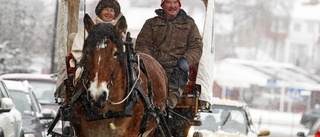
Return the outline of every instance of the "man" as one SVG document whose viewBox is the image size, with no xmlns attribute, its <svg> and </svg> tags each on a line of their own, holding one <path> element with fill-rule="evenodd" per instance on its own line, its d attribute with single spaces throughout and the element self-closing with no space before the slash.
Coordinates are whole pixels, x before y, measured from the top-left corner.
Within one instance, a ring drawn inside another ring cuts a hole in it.
<svg viewBox="0 0 320 137">
<path fill-rule="evenodd" d="M 174 108 L 178 102 L 179 97 L 181 96 L 184 88 L 188 80 L 188 76 L 189 66 L 192 66 L 198 64 L 202 53 L 202 45 L 203 47 L 202 39 L 197 26 L 192 18 L 186 14 L 186 12 L 181 8 L 181 4 L 180 0 L 162 0 L 161 5 L 162 9 L 158 9 L 154 12 L 158 15 L 146 21 L 137 37 L 135 50 L 138 52 L 143 52 L 149 54 L 155 58 L 162 66 L 165 70 L 169 77 L 169 95 L 168 99 L 170 108 Z"/>
</svg>

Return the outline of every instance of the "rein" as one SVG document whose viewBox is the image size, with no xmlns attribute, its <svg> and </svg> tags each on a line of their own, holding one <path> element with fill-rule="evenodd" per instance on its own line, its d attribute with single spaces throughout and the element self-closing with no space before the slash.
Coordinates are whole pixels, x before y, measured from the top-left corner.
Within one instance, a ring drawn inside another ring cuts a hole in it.
<svg viewBox="0 0 320 137">
<path fill-rule="evenodd" d="M 138 75 L 135 81 L 134 82 L 134 83 L 131 87 L 131 88 L 129 92 L 124 99 L 118 102 L 113 102 L 109 100 L 106 100 L 112 105 L 117 105 L 121 104 L 128 99 L 134 90 L 134 86 L 135 88 L 137 83 L 141 78 L 140 77 L 140 63 L 139 54 L 137 57 L 138 61 L 137 64 L 138 62 L 137 68 L 138 66 L 137 71 L 138 69 Z"/>
<path fill-rule="evenodd" d="M 132 41 L 131 43 L 131 38 L 127 36 L 126 42 L 124 42 L 126 49 L 127 69 L 127 92 L 125 98 L 118 102 L 114 102 L 110 100 L 106 101 L 112 105 L 117 105 L 125 102 L 126 103 L 123 111 L 115 112 L 109 111 L 103 114 L 95 114 L 94 111 L 95 108 L 93 107 L 88 99 L 85 99 L 83 103 L 87 112 L 87 120 L 92 120 L 107 119 L 112 118 L 127 117 L 132 116 L 132 112 L 135 105 L 138 101 L 140 94 L 140 96 L 144 102 L 147 111 L 152 111 L 156 108 L 154 107 L 152 97 L 153 99 L 153 93 L 150 78 L 149 78 L 145 67 L 144 66 L 143 62 L 141 62 L 140 57 L 134 53 L 133 46 Z M 147 77 L 149 95 L 146 95 L 146 93 L 138 81 L 141 80 L 140 75 L 140 73 L 141 75 L 140 68 Z M 83 82 L 83 86 L 87 91 L 87 86 L 88 82 Z M 134 66 L 133 63 L 138 63 L 137 68 L 132 66 Z M 111 83 L 112 79 L 109 83 L 111 87 L 113 83 L 112 81 Z M 84 76 L 83 80 L 85 80 L 87 76 Z M 112 75 L 113 78 L 115 73 L 115 71 Z M 138 74 L 137 75 L 136 70 L 138 70 Z"/>
<path fill-rule="evenodd" d="M 128 32 L 126 40 L 124 43 L 126 49 L 127 71 L 127 84 L 126 95 L 124 99 L 118 102 L 114 102 L 107 100 L 111 105 L 117 105 L 126 102 L 123 111 L 114 112 L 110 110 L 105 113 L 101 114 L 97 114 L 93 111 L 98 108 L 93 107 L 91 103 L 86 96 L 88 90 L 87 86 L 89 83 L 87 73 L 86 71 L 81 77 L 83 86 L 79 89 L 70 91 L 72 95 L 70 102 L 67 104 L 62 104 L 59 109 L 58 113 L 52 124 L 48 130 L 48 134 L 57 135 L 61 135 L 53 131 L 54 126 L 55 126 L 60 118 L 69 121 L 71 118 L 71 112 L 73 108 L 74 104 L 79 98 L 83 99 L 82 104 L 87 114 L 87 120 L 90 121 L 105 119 L 115 118 L 128 117 L 132 116 L 133 110 L 140 97 L 144 105 L 144 109 L 145 111 L 141 121 L 139 134 L 141 137 L 146 130 L 149 121 L 151 117 L 155 118 L 159 128 L 160 134 L 167 136 L 171 136 L 169 128 L 165 120 L 165 114 L 158 107 L 153 104 L 153 97 L 154 95 L 151 81 L 148 74 L 147 70 L 144 64 L 139 55 L 136 55 L 133 49 L 132 39 L 130 37 L 130 33 Z M 148 88 L 147 90 L 149 94 L 147 95 L 141 84 L 137 81 L 141 80 L 141 72 L 146 75 Z M 113 80 L 116 72 L 113 72 L 111 80 L 108 84 L 109 89 L 113 84 Z M 118 62 L 115 69 L 115 71 L 118 67 Z M 134 63 L 137 63 L 137 67 L 134 66 Z M 70 136 L 66 136 L 62 135 L 63 137 L 72 137 Z"/>
</svg>

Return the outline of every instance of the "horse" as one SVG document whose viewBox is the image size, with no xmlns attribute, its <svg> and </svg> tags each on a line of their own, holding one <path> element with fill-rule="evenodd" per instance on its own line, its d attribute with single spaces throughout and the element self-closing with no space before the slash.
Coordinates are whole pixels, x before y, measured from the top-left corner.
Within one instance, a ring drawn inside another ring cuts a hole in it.
<svg viewBox="0 0 320 137">
<path fill-rule="evenodd" d="M 79 79 L 75 84 L 73 92 L 68 93 L 66 97 L 70 112 L 70 122 L 77 137 L 136 137 L 141 136 L 150 137 L 158 134 L 159 124 L 159 116 L 165 113 L 167 93 L 168 91 L 168 79 L 164 70 L 158 62 L 148 54 L 140 53 L 135 53 L 129 33 L 124 41 L 122 40 L 118 29 L 124 24 L 119 20 L 115 27 L 109 23 L 100 23 L 94 24 L 89 16 L 85 14 L 84 21 L 85 27 L 89 34 L 84 43 L 83 50 L 83 56 L 78 66 L 83 70 Z"/>
</svg>

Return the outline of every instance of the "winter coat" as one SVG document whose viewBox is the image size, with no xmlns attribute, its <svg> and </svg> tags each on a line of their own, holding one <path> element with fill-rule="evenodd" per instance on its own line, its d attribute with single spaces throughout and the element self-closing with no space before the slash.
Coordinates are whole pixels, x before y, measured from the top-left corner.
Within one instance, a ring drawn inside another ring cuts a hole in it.
<svg viewBox="0 0 320 137">
<path fill-rule="evenodd" d="M 75 35 L 70 33 L 69 38 L 72 42 L 73 41 L 71 49 L 71 53 L 75 59 L 71 59 L 69 63 L 70 67 L 75 67 L 82 57 L 82 52 L 84 40 L 88 35 L 88 34 L 84 29 L 80 29 Z M 64 80 L 68 78 L 67 75 L 67 69 L 69 69 L 70 68 L 66 68 L 65 60 L 61 61 L 66 58 L 63 57 L 65 57 L 64 53 L 66 53 L 66 48 L 60 47 L 58 48 L 63 52 L 59 52 L 60 57 L 58 61 L 59 65 L 58 66 L 57 88 L 54 95 L 56 99 L 57 98 L 62 97 L 60 96 L 64 94 L 65 90 Z M 126 33 L 127 27 L 126 18 L 122 15 L 121 11 L 118 16 L 113 20 L 108 23 L 113 23 L 111 24 L 115 25 L 120 21 L 119 29 L 117 33 L 118 36 L 122 35 L 122 39 Z M 82 69 L 77 68 L 75 76 L 76 80 L 80 75 L 82 71 Z M 96 17 L 95 23 L 103 22 L 100 18 Z M 68 53 L 65 55 L 69 56 Z"/>
<path fill-rule="evenodd" d="M 82 29 L 83 30 L 79 30 L 75 36 L 74 39 L 71 50 L 71 52 L 77 63 L 79 62 L 82 57 L 82 51 L 85 38 L 88 36 L 88 32 L 86 30 Z M 97 17 L 95 21 L 95 23 L 100 23 L 104 22 L 104 21 Z M 116 25 L 116 24 L 118 20 L 114 20 L 110 22 L 107 23 L 110 23 L 114 25 Z M 122 17 L 122 14 L 121 15 Z"/>
<path fill-rule="evenodd" d="M 75 59 L 70 60 L 69 64 L 70 64 L 71 67 L 76 67 L 77 63 L 79 63 L 82 57 L 82 53 L 84 41 L 87 36 L 88 36 L 88 33 L 85 29 L 78 31 L 75 37 L 72 45 L 71 52 L 74 58 Z M 124 40 L 127 28 L 127 25 L 125 17 L 124 17 L 121 12 L 116 19 L 111 21 L 112 22 L 107 22 L 113 24 L 114 26 L 117 25 L 119 28 L 120 29 L 116 32 L 119 38 L 120 39 Z M 78 80 L 83 71 L 83 68 L 81 68 L 77 67 L 75 74 L 74 80 L 75 84 Z M 95 23 L 100 23 L 104 22 L 104 21 L 97 17 L 95 21 Z M 117 23 L 120 23 L 119 27 L 117 24 Z"/>
<path fill-rule="evenodd" d="M 202 54 L 202 46 L 203 48 L 202 38 L 200 34 L 197 26 L 194 21 L 191 17 L 187 15 L 185 11 L 181 9 L 178 14 L 174 19 L 168 20 L 165 18 L 164 13 L 162 9 L 157 9 L 156 14 L 158 15 L 146 21 L 137 37 L 135 50 L 139 52 L 143 52 L 149 54 L 155 58 L 163 67 L 168 74 L 172 71 L 173 67 L 181 57 L 185 58 L 189 64 L 190 67 L 198 63 Z"/>
</svg>

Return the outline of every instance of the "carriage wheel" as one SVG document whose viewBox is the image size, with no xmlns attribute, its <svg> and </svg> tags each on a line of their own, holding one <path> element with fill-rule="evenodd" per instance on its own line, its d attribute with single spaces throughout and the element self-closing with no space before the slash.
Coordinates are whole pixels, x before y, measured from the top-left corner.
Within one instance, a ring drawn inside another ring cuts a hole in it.
<svg viewBox="0 0 320 137">
<path fill-rule="evenodd" d="M 193 135 L 193 137 L 203 137 L 203 134 L 200 132 L 194 132 Z"/>
</svg>

